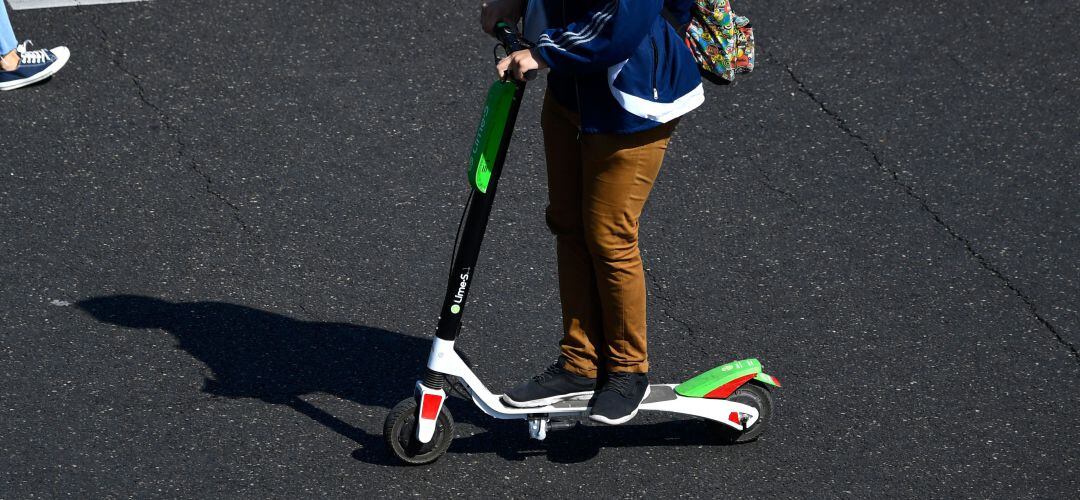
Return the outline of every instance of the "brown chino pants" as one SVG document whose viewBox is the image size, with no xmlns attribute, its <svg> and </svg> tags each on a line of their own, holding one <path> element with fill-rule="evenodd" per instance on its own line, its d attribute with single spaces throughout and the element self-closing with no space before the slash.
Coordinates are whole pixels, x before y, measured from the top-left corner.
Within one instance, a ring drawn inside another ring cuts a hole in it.
<svg viewBox="0 0 1080 500">
<path fill-rule="evenodd" d="M 645 131 L 631 134 L 581 134 L 579 116 L 559 104 L 548 94 L 545 98 L 541 119 L 547 164 L 549 203 L 546 213 L 547 224 L 556 237 L 557 261 L 564 334 L 560 346 L 565 370 L 595 378 L 600 367 L 612 372 L 648 372 L 646 333 L 646 285 L 638 244 L 639 217 L 661 166 L 666 149 L 677 120 Z"/>
</svg>

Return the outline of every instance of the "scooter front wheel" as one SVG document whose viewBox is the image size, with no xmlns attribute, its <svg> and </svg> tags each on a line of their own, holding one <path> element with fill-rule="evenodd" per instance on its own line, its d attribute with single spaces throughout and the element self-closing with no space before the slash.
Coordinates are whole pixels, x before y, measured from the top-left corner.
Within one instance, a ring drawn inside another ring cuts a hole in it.
<svg viewBox="0 0 1080 500">
<path fill-rule="evenodd" d="M 735 391 L 727 400 L 745 404 L 758 410 L 759 416 L 752 426 L 741 431 L 720 423 L 712 422 L 713 436 L 723 444 L 734 444 L 752 441 L 762 434 L 772 418 L 773 399 L 770 390 L 764 386 L 751 381 Z"/>
<path fill-rule="evenodd" d="M 448 409 L 444 405 L 437 419 L 435 433 L 430 442 L 422 444 L 417 437 L 417 406 L 415 398 L 411 397 L 403 400 L 393 407 L 387 416 L 384 425 L 383 436 L 386 444 L 392 455 L 406 464 L 413 465 L 421 465 L 433 462 L 443 455 L 449 447 L 454 437 L 454 421 Z"/>
</svg>

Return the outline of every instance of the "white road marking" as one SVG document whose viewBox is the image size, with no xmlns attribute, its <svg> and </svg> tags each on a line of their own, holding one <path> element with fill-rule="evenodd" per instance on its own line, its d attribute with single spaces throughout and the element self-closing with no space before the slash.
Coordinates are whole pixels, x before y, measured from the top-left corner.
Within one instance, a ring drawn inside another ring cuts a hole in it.
<svg viewBox="0 0 1080 500">
<path fill-rule="evenodd" d="M 51 301 L 50 300 L 50 305 L 64 307 L 70 306 L 71 302 L 63 300 L 55 299 Z"/>
<path fill-rule="evenodd" d="M 50 8 L 60 7 L 81 6 L 102 4 L 123 3 L 145 1 L 147 0 L 7 0 L 12 10 L 20 10 Z"/>
</svg>

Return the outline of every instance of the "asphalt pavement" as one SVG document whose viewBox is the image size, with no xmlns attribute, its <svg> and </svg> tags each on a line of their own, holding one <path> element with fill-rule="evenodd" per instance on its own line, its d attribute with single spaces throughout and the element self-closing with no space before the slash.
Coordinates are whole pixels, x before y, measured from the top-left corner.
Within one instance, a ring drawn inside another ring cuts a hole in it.
<svg viewBox="0 0 1080 500">
<path fill-rule="evenodd" d="M 707 103 L 681 121 L 642 222 L 642 246 L 648 271 L 651 378 L 674 383 L 733 358 L 756 357 L 783 382 L 771 428 L 755 443 L 717 446 L 701 421 L 646 414 L 625 425 L 556 431 L 543 444 L 529 440 L 523 422 L 491 420 L 462 400 L 450 401 L 458 436 L 443 459 L 426 467 L 398 467 L 382 447 L 382 422 L 389 408 L 410 393 L 434 331 L 453 239 L 467 191 L 465 163 L 492 70 L 492 41 L 477 29 L 478 1 L 395 2 L 159 1 L 18 11 L 11 16 L 19 37 L 72 48 L 70 65 L 46 83 L 0 96 L 0 498 L 75 497 L 201 498 L 420 497 L 1070 498 L 1080 489 L 1080 47 L 1080 4 L 1064 0 L 993 5 L 972 0 L 916 2 L 735 2 L 755 22 L 759 66 L 732 87 L 707 87 Z M 528 89 L 478 268 L 460 343 L 489 387 L 502 390 L 551 363 L 560 332 L 552 240 L 543 223 L 546 184 L 538 125 L 542 79 Z"/>
</svg>

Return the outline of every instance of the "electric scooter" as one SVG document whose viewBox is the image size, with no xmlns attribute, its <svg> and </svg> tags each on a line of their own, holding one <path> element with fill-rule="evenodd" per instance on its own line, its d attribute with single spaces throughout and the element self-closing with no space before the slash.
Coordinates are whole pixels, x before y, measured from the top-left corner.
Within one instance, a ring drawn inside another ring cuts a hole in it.
<svg viewBox="0 0 1080 500">
<path fill-rule="evenodd" d="M 487 389 L 455 347 L 474 270 L 526 83 L 508 77 L 491 85 L 471 155 L 469 174 L 471 189 L 455 247 L 450 275 L 436 333 L 423 377 L 416 382 L 414 394 L 393 407 L 384 422 L 384 439 L 393 456 L 407 464 L 426 464 L 435 461 L 447 451 L 454 437 L 454 420 L 445 405 L 449 390 L 458 392 L 488 415 L 498 419 L 526 419 L 530 437 L 544 441 L 549 431 L 573 427 L 589 415 L 591 396 L 587 395 L 540 407 L 520 408 L 503 404 L 499 396 Z M 744 359 L 715 367 L 680 384 L 652 384 L 646 397 L 639 406 L 639 411 L 658 411 L 694 416 L 714 422 L 712 428 L 718 441 L 730 443 L 746 442 L 757 438 L 771 419 L 773 403 L 770 389 L 781 386 L 776 378 L 763 372 L 761 364 L 757 359 Z M 513 26 L 499 22 L 495 34 L 502 48 L 509 54 L 527 47 L 519 38 Z M 535 71 L 525 77 L 530 80 Z"/>
</svg>

